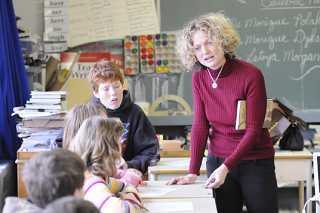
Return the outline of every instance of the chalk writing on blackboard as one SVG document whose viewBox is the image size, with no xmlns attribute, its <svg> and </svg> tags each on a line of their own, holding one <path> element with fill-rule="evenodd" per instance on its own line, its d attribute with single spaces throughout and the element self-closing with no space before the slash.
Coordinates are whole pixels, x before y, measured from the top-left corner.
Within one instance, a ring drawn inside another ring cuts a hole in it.
<svg viewBox="0 0 320 213">
<path fill-rule="evenodd" d="M 241 43 L 237 49 L 236 57 L 252 64 L 259 68 L 264 74 L 267 92 L 268 97 L 276 97 L 289 107 L 296 111 L 303 111 L 320 110 L 320 100 L 318 92 L 320 87 L 320 0 L 288 0 L 284 1 L 274 0 L 234 0 L 230 6 L 230 1 L 220 1 L 204 0 L 197 2 L 190 0 L 161 0 L 161 30 L 166 31 L 172 31 L 181 29 L 184 23 L 188 22 L 192 17 L 196 17 L 202 14 L 212 12 L 216 13 L 220 12 L 231 18 L 231 21 L 239 33 L 241 39 Z M 174 2 L 182 8 L 173 7 Z M 193 99 L 187 99 L 189 103 Z M 193 11 L 188 9 L 193 7 Z M 187 11 L 190 13 L 183 13 Z"/>
</svg>

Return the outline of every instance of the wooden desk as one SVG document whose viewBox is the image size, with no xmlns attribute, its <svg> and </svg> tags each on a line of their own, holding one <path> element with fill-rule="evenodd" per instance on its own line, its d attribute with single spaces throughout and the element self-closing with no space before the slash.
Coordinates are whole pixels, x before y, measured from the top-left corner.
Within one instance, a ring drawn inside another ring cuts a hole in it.
<svg viewBox="0 0 320 213">
<path fill-rule="evenodd" d="M 306 181 L 306 197 L 307 199 L 312 197 L 312 155 L 305 147 L 303 151 L 295 151 L 291 152 L 287 151 L 277 151 L 275 155 L 275 166 L 276 176 L 278 181 L 297 181 L 299 184 L 299 212 L 301 212 L 305 201 L 304 196 L 304 181 Z M 156 166 L 148 168 L 148 176 L 150 181 L 154 181 L 158 180 L 169 181 L 172 177 L 179 176 L 183 176 L 187 174 L 189 170 L 189 166 L 186 162 L 190 161 L 190 158 L 162 158 Z M 206 170 L 206 163 L 205 165 L 206 158 L 204 158 L 200 169 L 200 176 L 196 179 L 199 181 L 207 181 Z M 311 208 L 309 208 L 309 212 L 311 212 Z"/>
<path fill-rule="evenodd" d="M 151 181 L 168 181 L 173 177 L 178 176 L 182 176 L 188 174 L 189 170 L 190 158 L 188 157 L 179 158 L 181 157 L 176 157 L 174 158 L 161 158 L 160 162 L 155 166 L 149 166 L 148 169 L 148 180 Z M 198 176 L 197 181 L 205 181 L 207 180 L 206 169 L 206 158 L 203 158 L 202 164 L 200 170 L 200 176 Z"/>
<path fill-rule="evenodd" d="M 148 204 L 153 204 L 158 203 L 156 204 L 169 203 L 181 203 L 182 206 L 183 204 L 183 202 L 192 202 L 193 207 L 193 211 L 188 211 L 186 212 L 195 213 L 217 213 L 215 202 L 212 202 L 212 198 L 199 198 L 195 199 L 189 198 L 183 198 L 181 199 L 143 199 L 142 201 L 143 205 L 147 207 Z M 177 211 L 175 211 L 169 212 L 171 211 L 165 213 L 177 213 Z M 154 211 L 148 211 L 151 213 L 156 212 Z"/>
<path fill-rule="evenodd" d="M 277 181 L 298 181 L 299 185 L 299 212 L 302 212 L 305 201 L 312 197 L 312 159 L 313 155 L 305 147 L 303 151 L 291 151 L 293 152 L 286 151 L 282 151 L 276 150 L 275 159 L 275 166 Z M 304 181 L 306 181 L 306 200 L 304 199 Z M 311 204 L 308 213 L 313 209 Z"/>
<path fill-rule="evenodd" d="M 215 213 L 217 212 L 215 202 L 212 196 L 212 189 L 204 189 L 200 188 L 206 183 L 197 181 L 195 184 L 177 185 L 165 185 L 166 181 L 147 181 L 148 185 L 146 186 L 139 185 L 138 187 L 143 203 L 145 206 L 151 203 L 163 204 L 170 202 L 177 204 L 183 202 L 192 202 L 193 208 L 192 212 L 199 213 L 207 213 L 205 212 Z M 158 189 L 176 189 L 176 190 L 163 194 L 159 196 L 154 196 L 146 193 L 151 191 L 155 191 Z M 149 212 L 154 212 L 153 210 Z"/>
<path fill-rule="evenodd" d="M 138 188 L 140 195 L 142 199 L 163 199 L 192 198 L 213 198 L 212 191 L 212 189 L 204 189 L 200 188 L 206 183 L 197 181 L 193 184 L 179 185 L 166 185 L 164 184 L 168 181 L 145 181 L 149 184 L 147 186 L 139 185 Z M 165 194 L 159 196 L 155 196 L 146 194 L 149 190 L 157 190 L 157 188 L 162 189 L 177 189 L 174 191 L 172 191 Z"/>
<path fill-rule="evenodd" d="M 17 165 L 17 171 L 18 193 L 18 197 L 24 198 L 28 197 L 28 195 L 26 191 L 24 183 L 22 180 L 22 170 L 24 163 L 28 161 L 31 157 L 38 153 L 38 151 L 30 152 L 26 151 L 22 151 L 21 148 L 17 151 L 17 159 L 15 162 Z M 47 150 L 49 150 L 48 148 Z"/>
</svg>

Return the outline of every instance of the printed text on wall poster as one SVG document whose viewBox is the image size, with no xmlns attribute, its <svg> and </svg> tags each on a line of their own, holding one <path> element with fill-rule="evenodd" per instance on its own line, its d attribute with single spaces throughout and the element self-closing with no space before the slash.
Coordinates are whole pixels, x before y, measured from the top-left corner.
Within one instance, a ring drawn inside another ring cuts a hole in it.
<svg viewBox="0 0 320 213">
<path fill-rule="evenodd" d="M 91 0 L 70 0 L 69 4 L 70 32 L 67 46 L 72 47 L 86 43 L 97 41 L 112 39 L 122 39 L 127 35 L 131 35 L 154 34 L 159 33 L 159 25 L 155 8 L 154 0 L 103 0 L 99 1 Z"/>
</svg>

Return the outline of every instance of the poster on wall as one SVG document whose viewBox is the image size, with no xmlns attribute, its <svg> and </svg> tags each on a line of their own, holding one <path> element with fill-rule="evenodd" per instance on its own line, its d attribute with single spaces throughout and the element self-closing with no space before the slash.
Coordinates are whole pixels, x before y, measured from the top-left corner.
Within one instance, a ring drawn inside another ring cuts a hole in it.
<svg viewBox="0 0 320 213">
<path fill-rule="evenodd" d="M 82 44 L 111 39 L 122 39 L 127 35 L 155 34 L 160 32 L 159 24 L 156 12 L 154 0 L 116 0 L 118 1 L 110 0 L 92 1 L 84 0 L 69 0 L 69 13 L 70 29 L 68 41 L 68 46 L 71 47 L 77 46 Z"/>
</svg>

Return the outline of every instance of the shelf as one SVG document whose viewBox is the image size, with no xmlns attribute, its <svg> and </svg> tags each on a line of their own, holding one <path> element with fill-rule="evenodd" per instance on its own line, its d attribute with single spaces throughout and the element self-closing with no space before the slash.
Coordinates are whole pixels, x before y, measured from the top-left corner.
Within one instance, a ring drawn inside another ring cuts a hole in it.
<svg viewBox="0 0 320 213">
<path fill-rule="evenodd" d="M 176 116 L 148 116 L 149 121 L 150 121 L 153 126 L 185 126 L 192 125 L 193 123 L 193 115 L 178 115 Z"/>
<path fill-rule="evenodd" d="M 320 123 L 320 110 L 298 110 L 293 112 L 294 115 L 301 118 L 302 119 L 307 123 Z"/>
<path fill-rule="evenodd" d="M 34 76 L 35 76 L 41 73 L 42 67 L 40 66 L 31 66 L 27 68 L 25 68 L 27 76 L 28 83 L 30 91 L 33 91 Z"/>
</svg>

